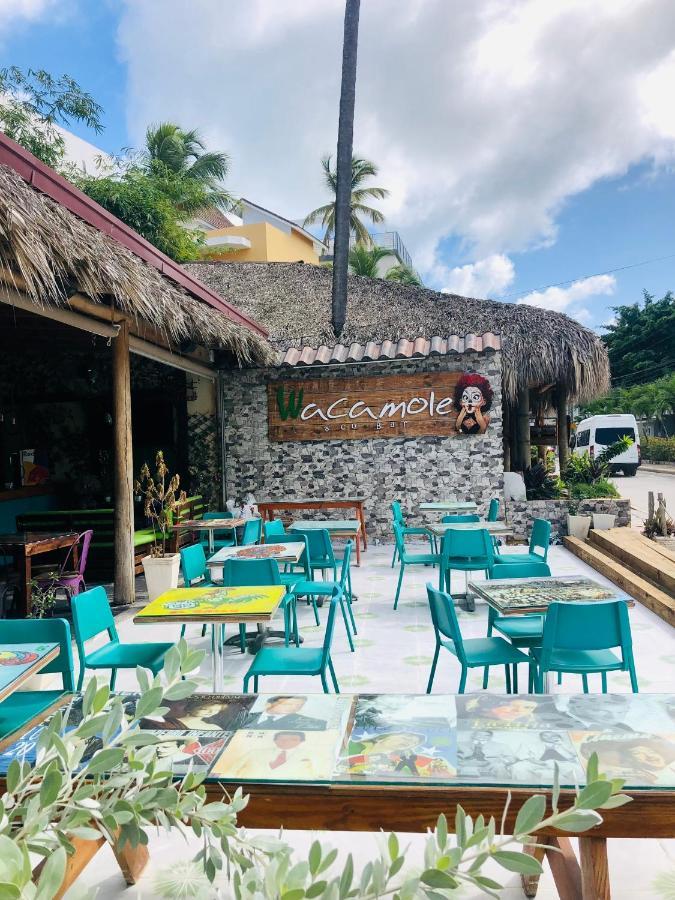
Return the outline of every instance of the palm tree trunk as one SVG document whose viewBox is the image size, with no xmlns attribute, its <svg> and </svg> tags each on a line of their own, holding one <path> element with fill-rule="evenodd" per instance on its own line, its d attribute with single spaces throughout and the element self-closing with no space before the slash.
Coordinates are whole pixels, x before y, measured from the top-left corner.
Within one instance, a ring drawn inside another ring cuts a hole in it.
<svg viewBox="0 0 675 900">
<path fill-rule="evenodd" d="M 346 0 L 345 9 L 341 90 L 340 100 L 336 168 L 336 197 L 332 301 L 332 323 L 336 338 L 341 334 L 346 318 L 349 244 L 350 231 L 352 162 L 353 134 L 360 0 Z"/>
</svg>

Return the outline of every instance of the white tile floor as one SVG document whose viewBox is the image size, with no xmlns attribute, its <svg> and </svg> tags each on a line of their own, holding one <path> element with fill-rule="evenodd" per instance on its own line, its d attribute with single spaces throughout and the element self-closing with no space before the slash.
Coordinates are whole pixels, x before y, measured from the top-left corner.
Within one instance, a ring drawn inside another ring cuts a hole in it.
<svg viewBox="0 0 675 900">
<path fill-rule="evenodd" d="M 391 546 L 371 547 L 363 557 L 363 567 L 353 569 L 354 589 L 359 598 L 354 607 L 358 630 L 355 653 L 350 653 L 341 619 L 337 621 L 332 656 L 342 692 L 424 693 L 433 651 L 433 635 L 424 588 L 426 581 L 435 581 L 433 570 L 421 566 L 407 569 L 398 611 L 392 609 L 398 569 L 390 569 Z M 621 841 L 609 842 L 613 897 L 628 900 L 658 896 L 651 882 L 657 873 L 675 869 L 675 841 Z M 647 692 L 675 692 L 675 640 L 672 628 L 638 603 L 630 613 L 640 691 Z M 83 882 L 100 885 L 99 897 L 153 897 L 153 874 L 189 852 L 181 840 L 159 836 L 151 844 L 151 866 L 139 885 L 126 890 L 109 851 L 102 852 L 83 877 Z M 134 626 L 131 612 L 117 619 L 120 635 L 124 641 L 171 640 L 177 637 L 178 626 Z M 549 559 L 554 574 L 586 574 L 604 583 L 604 579 L 563 548 L 553 547 Z M 233 648 L 226 649 L 224 690 L 234 692 L 242 690 L 242 676 L 252 658 Z M 345 852 L 352 851 L 364 864 L 372 852 L 374 836 L 365 837 L 349 833 L 336 833 L 326 838 Z M 262 679 L 261 689 L 265 691 L 319 692 L 321 688 L 318 679 L 281 677 Z M 446 653 L 439 662 L 434 691 L 450 693 L 456 692 L 459 672 L 455 659 Z M 464 636 L 485 636 L 487 608 L 478 602 L 475 613 L 458 612 Z M 308 646 L 322 642 L 325 612 L 319 629 L 315 625 L 310 607 L 298 604 L 300 628 Z M 509 887 L 503 896 L 522 897 L 518 876 L 500 872 L 498 878 Z M 623 673 L 609 674 L 609 691 L 621 692 L 630 691 L 629 679 Z M 546 898 L 557 896 L 549 873 L 541 878 L 539 897 Z M 582 690 L 577 678 L 568 675 L 561 687 L 553 686 L 554 691 L 573 692 Z M 420 862 L 420 836 L 409 836 L 411 865 Z M 119 673 L 118 690 L 136 687 L 132 673 Z M 200 637 L 200 629 L 193 627 L 188 636 L 192 643 L 208 648 L 209 641 Z M 505 690 L 503 674 L 493 672 L 489 686 L 496 691 Z M 470 673 L 466 691 L 481 689 L 481 673 Z M 307 847 L 307 833 L 286 833 L 299 848 Z M 207 691 L 212 680 L 208 655 L 202 668 Z M 601 689 L 591 678 L 591 691 Z M 464 582 L 460 574 L 456 589 Z"/>
</svg>

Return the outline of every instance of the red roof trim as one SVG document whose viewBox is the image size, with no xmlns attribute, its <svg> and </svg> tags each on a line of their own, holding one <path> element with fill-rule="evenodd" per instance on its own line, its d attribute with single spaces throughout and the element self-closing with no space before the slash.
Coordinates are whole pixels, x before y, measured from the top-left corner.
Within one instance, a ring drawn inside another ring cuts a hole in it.
<svg viewBox="0 0 675 900">
<path fill-rule="evenodd" d="M 237 309 L 205 285 L 190 275 L 179 265 L 53 170 L 47 166 L 18 144 L 0 132 L 0 163 L 14 170 L 35 189 L 43 193 L 98 230 L 115 240 L 199 300 L 205 303 L 234 322 L 247 328 L 264 337 L 268 337 L 268 331 L 261 325 Z"/>
</svg>

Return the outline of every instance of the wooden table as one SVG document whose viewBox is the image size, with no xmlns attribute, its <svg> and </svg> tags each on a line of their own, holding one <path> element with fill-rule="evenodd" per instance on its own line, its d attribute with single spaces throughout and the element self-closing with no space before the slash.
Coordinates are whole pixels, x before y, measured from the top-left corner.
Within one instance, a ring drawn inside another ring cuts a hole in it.
<svg viewBox="0 0 675 900">
<path fill-rule="evenodd" d="M 268 500 L 256 503 L 263 519 L 273 520 L 275 512 L 283 510 L 315 510 L 338 509 L 354 509 L 360 525 L 359 536 L 363 543 L 363 550 L 367 551 L 367 535 L 363 507 L 365 497 L 335 498 L 297 498 L 278 501 Z"/>
<path fill-rule="evenodd" d="M 0 645 L 0 702 L 15 691 L 33 675 L 39 672 L 58 656 L 60 649 L 59 644 L 51 643 L 14 643 Z"/>
<path fill-rule="evenodd" d="M 326 530 L 330 533 L 331 537 L 339 537 L 354 540 L 356 555 L 356 565 L 360 567 L 361 561 L 361 548 L 360 544 L 361 530 L 361 521 L 357 519 L 346 520 L 318 519 L 313 520 L 298 520 L 293 522 L 290 527 L 289 531 Z"/>
<path fill-rule="evenodd" d="M 208 519 L 189 519 L 183 520 L 171 526 L 173 530 L 177 532 L 181 530 L 202 531 L 208 532 L 208 542 L 209 552 L 213 554 L 214 548 L 214 531 L 223 530 L 233 530 L 243 525 L 248 520 L 232 517 L 234 518 Z"/>
<path fill-rule="evenodd" d="M 447 500 L 445 501 L 426 502 L 419 504 L 419 509 L 425 511 L 441 511 L 451 513 L 468 513 L 475 512 L 478 508 L 478 504 L 473 501 L 451 501 Z"/>
<path fill-rule="evenodd" d="M 16 618 L 25 618 L 30 614 L 31 606 L 32 557 L 59 549 L 73 547 L 73 569 L 77 569 L 79 560 L 79 535 L 75 533 L 54 533 L 32 532 L 27 531 L 10 534 L 0 534 L 0 555 L 13 555 L 19 573 L 21 597 L 21 604 L 16 611 Z"/>
<path fill-rule="evenodd" d="M 245 587 L 208 587 L 178 588 L 167 591 L 143 608 L 133 619 L 135 624 L 206 624 L 211 626 L 213 662 L 213 691 L 219 691 L 222 685 L 223 625 L 258 624 L 257 647 L 251 648 L 253 652 L 263 643 L 266 635 L 265 628 L 273 619 L 286 593 L 285 586 L 264 585 Z"/>
<path fill-rule="evenodd" d="M 551 602 L 600 602 L 617 599 L 624 600 L 629 607 L 634 605 L 634 600 L 613 586 L 607 587 L 585 576 L 551 576 L 547 577 L 516 579 L 501 579 L 470 583 L 469 587 L 501 615 L 546 614 Z"/>
</svg>

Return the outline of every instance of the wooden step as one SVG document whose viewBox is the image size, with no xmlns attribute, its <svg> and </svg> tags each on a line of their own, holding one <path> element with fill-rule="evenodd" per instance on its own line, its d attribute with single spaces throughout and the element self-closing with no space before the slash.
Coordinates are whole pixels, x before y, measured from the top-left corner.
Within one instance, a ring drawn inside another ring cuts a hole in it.
<svg viewBox="0 0 675 900">
<path fill-rule="evenodd" d="M 675 556 L 665 549 L 632 529 L 626 528 L 616 528 L 607 530 L 591 530 L 589 537 L 590 544 L 620 562 L 630 570 L 644 577 L 660 587 L 667 593 L 675 596 Z"/>
<path fill-rule="evenodd" d="M 636 600 L 640 602 L 665 621 L 675 628 L 675 599 L 665 592 L 600 550 L 596 547 L 577 538 L 566 536 L 563 539 L 564 546 L 582 560 L 611 581 Z"/>
</svg>

